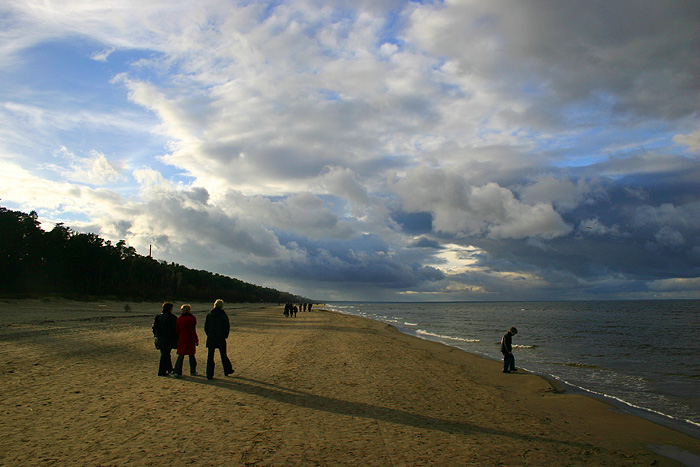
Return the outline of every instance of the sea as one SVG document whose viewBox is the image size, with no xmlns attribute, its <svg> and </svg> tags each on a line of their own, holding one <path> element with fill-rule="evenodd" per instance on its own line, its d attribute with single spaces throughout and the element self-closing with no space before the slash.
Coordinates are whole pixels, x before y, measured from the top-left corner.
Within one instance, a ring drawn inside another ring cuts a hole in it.
<svg viewBox="0 0 700 467">
<path fill-rule="evenodd" d="M 500 340 L 511 326 L 519 330 L 513 339 L 516 367 L 558 382 L 567 392 L 582 393 L 604 400 L 618 408 L 700 438 L 700 300 L 651 300 L 642 301 L 495 302 L 443 302 L 417 303 L 329 302 L 323 308 L 391 324 L 403 332 L 425 339 L 438 342 L 489 358 L 501 361 Z"/>
</svg>

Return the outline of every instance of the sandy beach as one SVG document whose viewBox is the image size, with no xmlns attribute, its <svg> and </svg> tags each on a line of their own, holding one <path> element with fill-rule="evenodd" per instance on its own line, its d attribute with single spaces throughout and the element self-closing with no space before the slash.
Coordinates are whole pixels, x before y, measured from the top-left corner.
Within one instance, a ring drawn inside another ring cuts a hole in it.
<svg viewBox="0 0 700 467">
<path fill-rule="evenodd" d="M 160 307 L 152 303 L 131 303 L 131 312 L 124 312 L 124 302 L 81 302 L 54 300 L 0 300 L 1 406 L 0 465 L 160 466 L 165 465 L 349 466 L 586 465 L 635 465 L 648 466 L 699 465 L 700 440 L 626 413 L 586 396 L 557 393 L 544 378 L 523 373 L 502 374 L 499 363 L 442 345 L 408 336 L 385 324 L 319 309 L 290 318 L 282 316 L 282 306 L 233 304 L 225 306 L 233 328 L 227 344 L 236 373 L 225 378 L 218 360 L 214 381 L 202 377 L 157 377 L 158 353 L 153 344 L 151 324 Z M 204 318 L 211 304 L 192 304 L 202 342 Z M 200 374 L 204 373 L 206 350 L 202 345 L 197 354 Z"/>
</svg>

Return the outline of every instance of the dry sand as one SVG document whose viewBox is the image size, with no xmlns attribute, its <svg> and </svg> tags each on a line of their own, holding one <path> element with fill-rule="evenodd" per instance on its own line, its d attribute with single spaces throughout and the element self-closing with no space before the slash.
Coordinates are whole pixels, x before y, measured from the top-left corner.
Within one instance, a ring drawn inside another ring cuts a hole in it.
<svg viewBox="0 0 700 467">
<path fill-rule="evenodd" d="M 225 378 L 218 360 L 215 380 L 186 376 L 181 379 L 157 376 L 158 352 L 154 349 L 150 327 L 159 304 L 133 304 L 131 313 L 124 312 L 122 302 L 85 303 L 56 300 L 5 300 L 0 313 L 1 390 L 0 455 L 1 465 L 145 465 L 281 466 L 558 465 L 692 465 L 700 460 L 700 440 L 619 411 L 588 397 L 556 393 L 545 380 L 530 374 L 501 374 L 499 363 L 434 343 L 407 336 L 382 323 L 315 309 L 294 319 L 282 317 L 282 306 L 227 305 L 233 328 L 229 341 L 229 354 L 237 373 Z M 207 304 L 193 304 L 201 340 Z M 204 373 L 206 348 L 201 347 L 197 355 L 200 373 Z M 656 452 L 682 459 L 682 463 Z"/>
</svg>

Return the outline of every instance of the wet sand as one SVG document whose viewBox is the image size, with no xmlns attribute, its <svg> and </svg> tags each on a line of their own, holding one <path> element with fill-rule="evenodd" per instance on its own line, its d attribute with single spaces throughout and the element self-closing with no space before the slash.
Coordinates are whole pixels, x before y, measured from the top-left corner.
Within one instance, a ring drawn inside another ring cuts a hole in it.
<svg viewBox="0 0 700 467">
<path fill-rule="evenodd" d="M 226 305 L 233 329 L 227 345 L 236 373 L 225 378 L 218 360 L 214 380 L 208 381 L 202 376 L 177 378 L 156 376 L 159 356 L 153 345 L 151 325 L 159 304 L 131 303 L 132 312 L 124 312 L 122 302 L 78 302 L 55 300 L 0 300 L 0 388 L 1 392 L 0 465 L 144 465 L 372 466 L 465 465 L 700 465 L 700 440 L 621 411 L 587 396 L 557 393 L 543 378 L 522 373 L 502 374 L 499 363 L 449 347 L 408 336 L 380 322 L 319 310 L 285 319 L 281 306 Z M 192 304 L 202 342 L 204 317 L 211 304 Z M 199 374 L 205 373 L 206 349 L 198 348 Z"/>
</svg>

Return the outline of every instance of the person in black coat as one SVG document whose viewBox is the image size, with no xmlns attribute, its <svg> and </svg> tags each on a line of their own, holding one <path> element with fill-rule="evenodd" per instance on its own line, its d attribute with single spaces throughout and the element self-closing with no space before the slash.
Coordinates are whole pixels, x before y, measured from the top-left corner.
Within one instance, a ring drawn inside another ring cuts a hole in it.
<svg viewBox="0 0 700 467">
<path fill-rule="evenodd" d="M 515 367 L 515 361 L 514 357 L 512 353 L 512 337 L 518 332 L 515 327 L 511 327 L 509 331 L 503 336 L 501 343 L 501 351 L 504 356 L 504 364 L 503 373 L 509 373 L 512 371 L 518 371 Z"/>
<path fill-rule="evenodd" d="M 206 375 L 207 379 L 213 379 L 215 365 L 214 360 L 215 351 L 218 347 L 220 354 L 224 373 L 226 377 L 234 372 L 226 351 L 226 340 L 229 334 L 230 328 L 229 318 L 223 308 L 224 302 L 219 299 L 214 304 L 214 308 L 207 314 L 204 326 L 204 330 L 207 337 L 206 344 L 208 352 L 207 358 Z"/>
<path fill-rule="evenodd" d="M 172 313 L 173 304 L 169 302 L 165 302 L 162 306 L 162 310 L 160 314 L 155 317 L 152 328 L 157 347 L 160 351 L 160 360 L 158 372 L 158 376 L 166 376 L 173 372 L 173 368 L 171 356 L 171 350 L 177 347 L 178 339 L 176 327 L 177 318 Z"/>
</svg>

